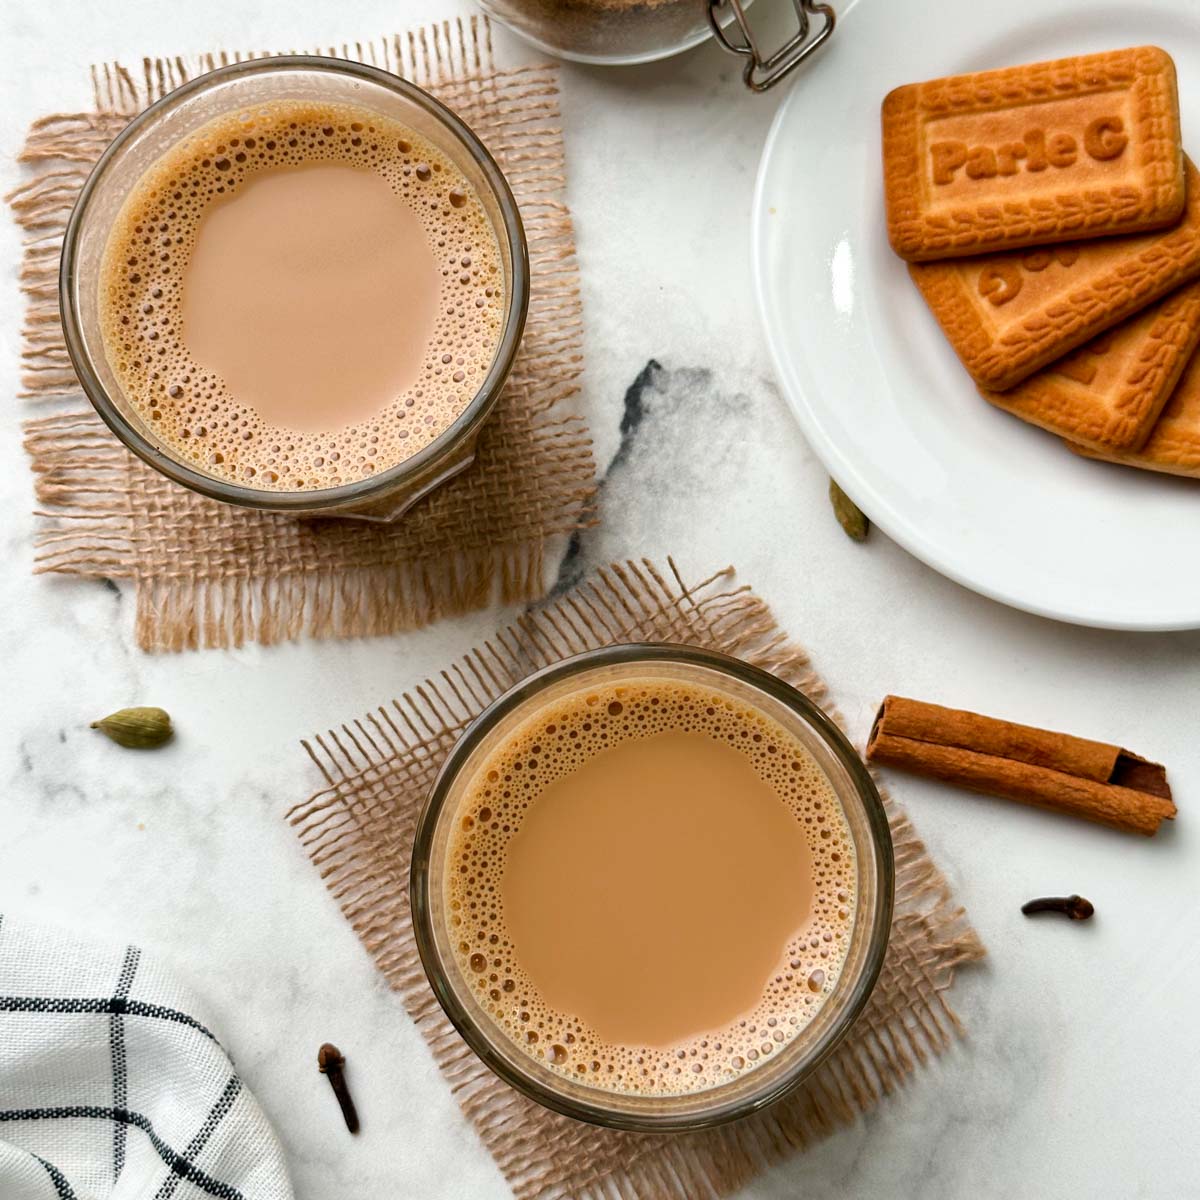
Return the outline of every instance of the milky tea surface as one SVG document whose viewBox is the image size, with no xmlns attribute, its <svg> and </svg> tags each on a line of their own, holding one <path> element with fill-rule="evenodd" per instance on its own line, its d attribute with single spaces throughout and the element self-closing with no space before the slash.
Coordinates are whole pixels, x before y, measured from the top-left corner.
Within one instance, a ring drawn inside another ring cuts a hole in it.
<svg viewBox="0 0 1200 1200">
<path fill-rule="evenodd" d="M 447 429 L 473 399 L 495 356 L 506 306 L 500 247 L 478 196 L 446 154 L 408 127 L 357 106 L 281 101 L 218 117 L 169 151 L 135 186 L 119 214 L 103 255 L 100 313 L 106 356 L 135 412 L 180 459 L 214 476 L 258 489 L 292 491 L 328 488 L 368 478 L 407 459 Z"/>
<path fill-rule="evenodd" d="M 614 1092 L 665 1096 L 703 1090 L 753 1070 L 780 1053 L 810 1023 L 836 987 L 845 962 L 856 905 L 857 873 L 851 832 L 831 783 L 809 752 L 775 721 L 726 694 L 702 686 L 647 678 L 572 694 L 532 717 L 498 745 L 466 784 L 448 844 L 445 898 L 459 968 L 481 1004 L 518 1048 L 557 1072 Z"/>
</svg>

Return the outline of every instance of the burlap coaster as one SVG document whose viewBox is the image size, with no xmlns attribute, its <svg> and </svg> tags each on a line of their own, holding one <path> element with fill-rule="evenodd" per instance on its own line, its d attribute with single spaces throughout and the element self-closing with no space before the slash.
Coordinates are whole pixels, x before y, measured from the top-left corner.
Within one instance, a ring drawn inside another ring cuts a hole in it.
<svg viewBox="0 0 1200 1200">
<path fill-rule="evenodd" d="M 495 70 L 486 19 L 472 18 L 374 42 L 318 51 L 375 64 L 414 80 L 455 110 L 487 144 L 507 176 L 524 217 L 531 257 L 531 301 L 525 335 L 510 381 L 481 437 L 476 465 L 424 501 L 393 527 L 291 518 L 226 507 L 171 484 L 127 452 L 81 399 L 63 341 L 57 306 L 57 266 L 62 234 L 76 194 L 101 151 L 136 112 L 192 76 L 247 55 L 144 60 L 139 72 L 112 63 L 93 69 L 94 110 L 43 117 L 32 125 L 21 156 L 40 173 L 8 198 L 27 237 L 21 281 L 30 301 L 23 350 L 25 395 L 76 400 L 26 426 L 43 522 L 37 536 L 39 571 L 133 579 L 137 591 L 137 640 L 145 650 L 237 645 L 248 639 L 268 643 L 299 636 L 353 636 L 394 632 L 500 600 L 508 604 L 543 594 L 543 548 L 548 537 L 575 529 L 590 518 L 594 468 L 586 426 L 563 409 L 576 393 L 581 368 L 581 312 L 570 214 L 563 201 L 564 169 L 556 67 Z"/>
<path fill-rule="evenodd" d="M 959 965 L 982 957 L 983 948 L 904 814 L 885 794 L 896 851 L 896 906 L 889 951 L 874 995 L 847 1040 L 801 1089 L 769 1110 L 731 1126 L 676 1137 L 604 1131 L 548 1112 L 498 1081 L 471 1052 L 447 1020 L 425 981 L 413 937 L 406 883 L 415 822 L 437 770 L 462 730 L 492 699 L 534 670 L 585 649 L 625 641 L 668 641 L 718 649 L 772 671 L 833 712 L 803 652 L 780 631 L 765 604 L 746 588 L 732 588 L 728 570 L 692 586 L 685 585 L 672 561 L 664 572 L 646 560 L 611 566 L 552 604 L 539 608 L 401 698 L 304 744 L 328 784 L 289 815 L 333 895 L 422 1031 L 460 1103 L 518 1197 L 590 1200 L 689 1200 L 730 1193 L 758 1172 L 865 1111 L 962 1029 L 945 997 Z"/>
</svg>

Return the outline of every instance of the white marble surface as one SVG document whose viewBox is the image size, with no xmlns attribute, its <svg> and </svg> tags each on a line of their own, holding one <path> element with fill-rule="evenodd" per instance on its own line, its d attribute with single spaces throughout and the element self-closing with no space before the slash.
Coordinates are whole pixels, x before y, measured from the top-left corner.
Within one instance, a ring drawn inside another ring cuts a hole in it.
<svg viewBox="0 0 1200 1200">
<path fill-rule="evenodd" d="M 758 152 L 776 101 L 743 94 L 730 63 L 711 47 L 675 63 L 626 71 L 563 70 L 563 106 L 588 326 L 584 399 L 602 468 L 617 454 L 625 393 L 653 359 L 662 366 L 640 393 L 642 418 L 604 489 L 604 525 L 584 540 L 585 561 L 670 552 L 695 576 L 733 560 L 812 653 L 860 739 L 882 693 L 900 691 L 1119 740 L 1170 765 L 1183 818 L 1150 843 L 899 777 L 894 783 L 990 948 L 988 963 L 963 975 L 953 997 L 970 1036 L 865 1119 L 752 1185 L 746 1196 L 965 1197 L 1199 1197 L 1200 1042 L 1195 1017 L 1200 978 L 1197 692 L 1200 635 L 1120 635 L 1066 627 L 1003 609 L 940 578 L 878 535 L 865 548 L 847 542 L 827 512 L 824 475 L 774 391 L 751 305 L 746 221 Z M 505 1197 L 503 1180 L 466 1125 L 423 1044 L 328 896 L 282 817 L 315 784 L 296 739 L 392 696 L 486 632 L 505 614 L 485 613 L 397 639 L 150 658 L 133 648 L 130 592 L 31 575 L 31 485 L 19 437 L 17 233 L 0 220 L 0 634 L 1 908 L 140 943 L 177 964 L 210 996 L 225 1041 L 284 1138 L 299 1198 Z M 462 10 L 451 0 L 358 0 L 352 7 L 308 0 L 7 0 L 0 8 L 0 185 L 21 178 L 12 160 L 27 122 L 44 111 L 84 106 L 88 62 L 230 45 L 267 46 L 363 38 Z M 147 757 L 121 753 L 85 728 L 96 715 L 127 703 L 159 703 L 173 711 L 181 734 L 172 748 Z M 330 1037 L 348 1051 L 365 1132 L 350 1140 L 312 1063 L 316 1045 Z M 1017 909 L 1030 895 L 1077 890 L 1093 898 L 1100 914 L 1090 926 L 1026 922 Z"/>
</svg>

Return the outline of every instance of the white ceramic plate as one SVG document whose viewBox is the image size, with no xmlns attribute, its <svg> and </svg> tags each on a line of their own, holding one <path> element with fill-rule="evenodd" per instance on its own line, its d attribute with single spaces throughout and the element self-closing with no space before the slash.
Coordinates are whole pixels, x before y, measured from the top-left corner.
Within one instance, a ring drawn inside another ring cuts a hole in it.
<svg viewBox="0 0 1200 1200">
<path fill-rule="evenodd" d="M 758 305 L 780 382 L 812 446 L 844 489 L 887 534 L 938 571 L 986 596 L 1044 616 L 1099 627 L 1154 630 L 1200 627 L 1200 483 L 1079 459 L 1052 437 L 983 402 L 886 241 L 880 162 L 879 106 L 892 86 L 938 76 L 1153 42 L 1169 50 L 1178 68 L 1185 144 L 1200 158 L 1200 7 L 1192 0 L 1117 5 L 1085 0 L 853 0 L 839 5 L 838 30 L 785 96 L 764 148 L 754 204 L 752 244 Z"/>
</svg>

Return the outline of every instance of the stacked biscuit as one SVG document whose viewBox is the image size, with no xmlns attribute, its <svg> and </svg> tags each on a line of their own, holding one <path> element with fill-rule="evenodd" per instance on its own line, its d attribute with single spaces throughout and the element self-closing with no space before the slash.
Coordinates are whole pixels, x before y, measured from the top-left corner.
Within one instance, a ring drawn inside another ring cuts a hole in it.
<svg viewBox="0 0 1200 1200">
<path fill-rule="evenodd" d="M 898 88 L 883 103 L 883 155 L 889 237 L 968 372 L 988 401 L 1065 439 L 1078 454 L 1200 478 L 1200 172 L 1182 153 L 1175 68 L 1168 54 L 1152 46 L 942 79 Z"/>
</svg>

